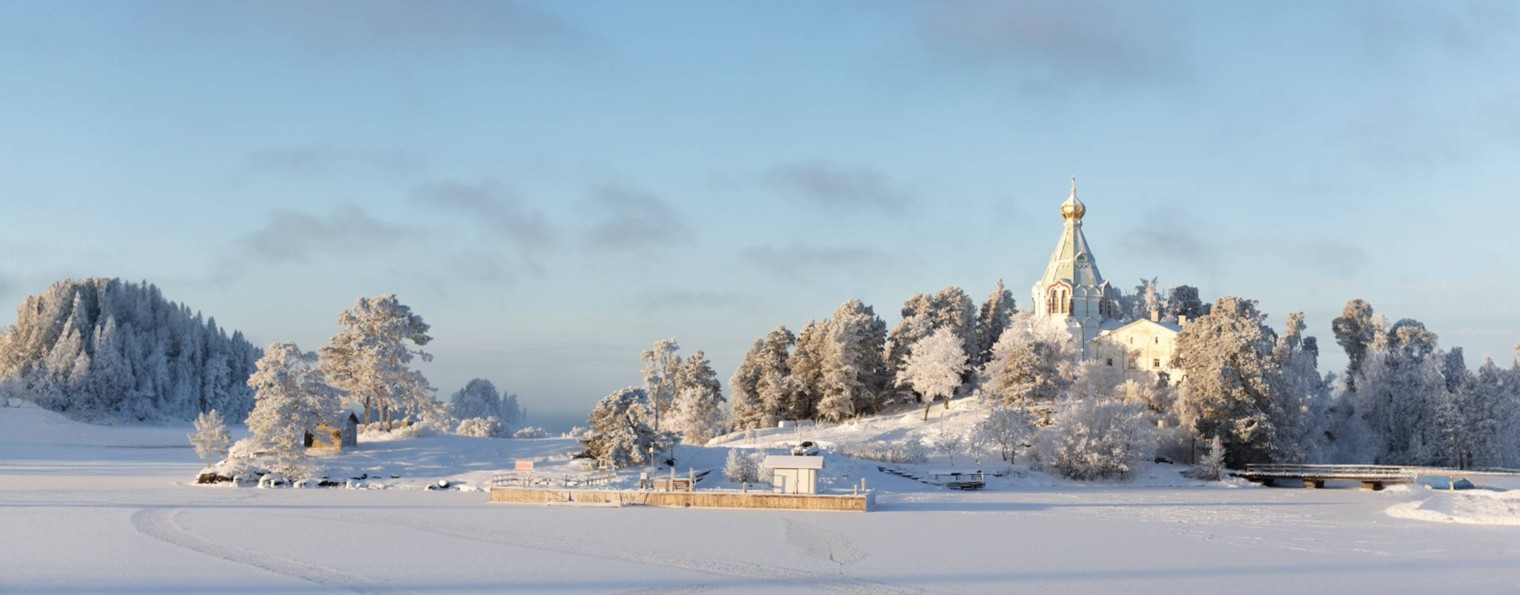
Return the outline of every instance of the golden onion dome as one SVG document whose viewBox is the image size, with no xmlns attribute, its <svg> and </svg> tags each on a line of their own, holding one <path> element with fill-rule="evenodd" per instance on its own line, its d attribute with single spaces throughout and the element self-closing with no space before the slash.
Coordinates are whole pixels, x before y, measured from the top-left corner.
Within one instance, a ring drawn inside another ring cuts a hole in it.
<svg viewBox="0 0 1520 595">
<path fill-rule="evenodd" d="M 1063 218 L 1068 220 L 1073 219 L 1080 221 L 1085 214 L 1085 206 L 1077 197 L 1075 187 L 1075 178 L 1073 175 L 1071 188 L 1069 196 L 1061 205 L 1061 213 Z"/>
</svg>

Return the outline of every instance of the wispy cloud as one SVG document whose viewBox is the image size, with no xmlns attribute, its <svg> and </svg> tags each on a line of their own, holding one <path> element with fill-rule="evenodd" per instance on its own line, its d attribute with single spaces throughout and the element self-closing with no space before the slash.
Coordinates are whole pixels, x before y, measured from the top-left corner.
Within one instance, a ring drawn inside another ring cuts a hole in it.
<svg viewBox="0 0 1520 595">
<path fill-rule="evenodd" d="M 1119 245 L 1125 251 L 1134 253 L 1142 260 L 1158 260 L 1193 266 L 1206 271 L 1215 270 L 1217 249 L 1192 231 L 1198 226 L 1187 224 L 1175 218 L 1147 215 L 1142 224 L 1129 231 L 1119 238 Z"/>
<path fill-rule="evenodd" d="M 247 154 L 244 161 L 246 170 L 256 174 L 289 177 L 305 177 L 361 170 L 368 174 L 378 171 L 388 173 L 414 171 L 418 166 L 416 158 L 402 150 L 355 150 L 324 146 L 306 146 L 254 150 Z"/>
<path fill-rule="evenodd" d="M 1316 240 L 1298 246 L 1290 252 L 1295 263 L 1324 272 L 1344 276 L 1351 276 L 1360 273 L 1372 262 L 1372 255 L 1361 246 L 1341 240 Z"/>
<path fill-rule="evenodd" d="M 731 293 L 700 290 L 690 290 L 680 289 L 646 295 L 642 301 L 645 311 L 655 311 L 732 308 L 749 304 L 750 300 Z"/>
<path fill-rule="evenodd" d="M 565 23 L 551 14 L 531 6 L 508 0 L 433 0 L 422 2 L 407 0 L 325 0 L 314 2 L 299 0 L 267 0 L 251 5 L 257 15 L 302 34 L 315 45 L 329 46 L 340 45 L 454 45 L 479 41 L 500 42 L 519 45 L 534 44 L 561 38 L 569 33 Z"/>
<path fill-rule="evenodd" d="M 866 208 L 895 212 L 900 211 L 910 202 L 911 194 L 901 184 L 875 169 L 864 167 L 842 167 L 820 160 L 777 166 L 762 176 L 766 182 L 812 205 L 825 208 L 852 209 Z"/>
<path fill-rule="evenodd" d="M 588 237 L 594 247 L 609 249 L 644 249 L 666 246 L 689 238 L 690 230 L 682 215 L 667 202 L 651 194 L 632 188 L 615 185 L 609 185 L 596 190 L 585 206 L 592 224 Z"/>
<path fill-rule="evenodd" d="M 1050 0 L 1015 2 L 995 0 L 967 0 L 930 3 L 919 32 L 926 48 L 944 64 L 1001 70 L 1038 85 L 1084 82 L 1118 85 L 1147 84 L 1176 78 L 1188 71 L 1188 62 L 1182 45 L 1190 19 L 1186 11 L 1176 3 L 1141 3 L 1118 0 Z"/>
<path fill-rule="evenodd" d="M 544 250 L 556 243 L 557 233 L 542 212 L 531 208 L 527 201 L 497 182 L 488 181 L 475 184 L 467 184 L 448 182 L 431 184 L 418 189 L 412 201 L 419 206 L 464 217 L 483 228 L 490 237 L 505 242 L 512 247 L 523 264 L 537 271 L 543 271 L 538 258 Z"/>
<path fill-rule="evenodd" d="M 828 275 L 857 276 L 873 272 L 888 262 L 901 263 L 899 257 L 883 252 L 858 248 L 818 246 L 794 242 L 785 247 L 759 246 L 750 247 L 741 251 L 740 258 L 744 263 L 776 277 L 791 279 L 810 279 Z"/>
<path fill-rule="evenodd" d="M 344 204 L 326 215 L 280 209 L 271 213 L 260 227 L 234 240 L 227 255 L 219 260 L 214 276 L 218 280 L 227 281 L 240 276 L 245 268 L 252 266 L 304 263 L 331 256 L 361 254 L 385 249 L 397 243 L 412 239 L 417 233 L 406 228 L 381 221 L 356 205 Z"/>
</svg>

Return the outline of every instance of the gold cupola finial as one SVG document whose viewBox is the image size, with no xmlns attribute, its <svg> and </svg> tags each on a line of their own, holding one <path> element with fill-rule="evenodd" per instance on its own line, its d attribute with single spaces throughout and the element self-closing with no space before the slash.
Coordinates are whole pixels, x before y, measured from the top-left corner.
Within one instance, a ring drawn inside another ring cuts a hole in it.
<svg viewBox="0 0 1520 595">
<path fill-rule="evenodd" d="M 1077 198 L 1075 186 L 1075 176 L 1072 176 L 1072 180 L 1070 193 L 1066 201 L 1062 203 L 1061 208 L 1063 219 L 1081 221 L 1085 213 L 1085 205 Z"/>
</svg>

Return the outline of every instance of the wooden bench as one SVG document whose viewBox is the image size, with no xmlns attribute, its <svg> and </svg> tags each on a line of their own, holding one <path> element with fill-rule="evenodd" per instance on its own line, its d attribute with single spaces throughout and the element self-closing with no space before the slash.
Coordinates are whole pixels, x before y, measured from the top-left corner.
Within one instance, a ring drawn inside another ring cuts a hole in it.
<svg viewBox="0 0 1520 595">
<path fill-rule="evenodd" d="M 931 477 L 934 483 L 945 486 L 950 489 L 969 490 L 977 490 L 985 487 L 985 477 L 982 471 L 963 472 L 959 471 L 931 472 Z"/>
</svg>

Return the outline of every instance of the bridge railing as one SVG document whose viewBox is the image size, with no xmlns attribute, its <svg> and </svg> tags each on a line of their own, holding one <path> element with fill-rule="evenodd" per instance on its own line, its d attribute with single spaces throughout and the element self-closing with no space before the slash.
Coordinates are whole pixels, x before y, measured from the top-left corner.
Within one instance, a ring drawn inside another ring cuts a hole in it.
<svg viewBox="0 0 1520 595">
<path fill-rule="evenodd" d="M 1245 474 L 1249 476 L 1265 476 L 1289 478 L 1323 477 L 1328 478 L 1361 479 L 1368 478 L 1405 479 L 1412 480 L 1418 472 L 1401 466 L 1379 465 L 1319 465 L 1297 464 L 1248 464 Z"/>
</svg>

